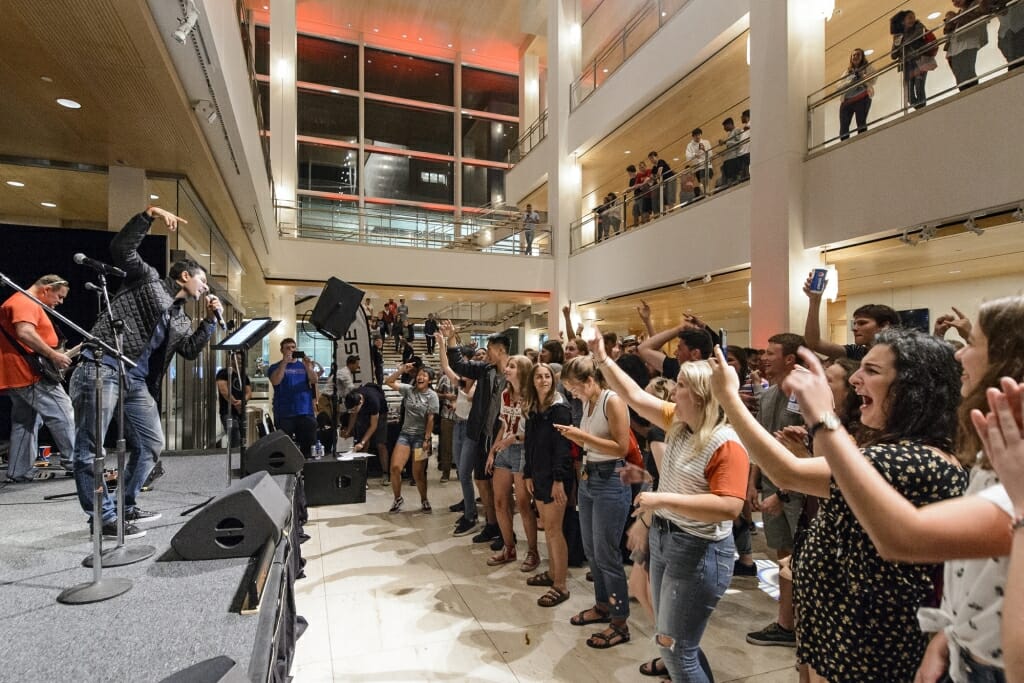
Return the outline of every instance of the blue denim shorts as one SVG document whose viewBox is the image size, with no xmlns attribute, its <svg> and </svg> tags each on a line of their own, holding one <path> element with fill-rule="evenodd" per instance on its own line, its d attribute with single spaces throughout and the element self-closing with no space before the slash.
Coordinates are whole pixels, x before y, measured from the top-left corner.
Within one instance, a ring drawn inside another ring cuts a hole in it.
<svg viewBox="0 0 1024 683">
<path fill-rule="evenodd" d="M 424 437 L 401 433 L 400 433 L 397 440 L 396 445 L 403 445 L 409 447 L 410 451 L 414 451 L 419 448 L 422 448 L 424 443 Z"/>
<path fill-rule="evenodd" d="M 516 443 L 501 451 L 496 454 L 494 462 L 494 467 L 509 470 L 514 473 L 519 473 L 523 471 L 524 463 L 524 449 L 522 444 Z"/>
</svg>

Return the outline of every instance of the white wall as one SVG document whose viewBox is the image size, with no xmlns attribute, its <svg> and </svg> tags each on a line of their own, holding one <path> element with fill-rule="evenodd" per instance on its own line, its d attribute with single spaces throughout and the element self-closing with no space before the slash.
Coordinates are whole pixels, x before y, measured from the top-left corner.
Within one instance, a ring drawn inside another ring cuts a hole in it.
<svg viewBox="0 0 1024 683">
<path fill-rule="evenodd" d="M 353 282 L 517 291 L 549 292 L 553 267 L 552 261 L 549 257 L 492 254 L 443 250 L 341 244 L 323 240 L 307 239 L 279 240 L 281 247 L 266 274 L 268 278 L 308 280 L 324 280 L 332 275 Z"/>
<path fill-rule="evenodd" d="M 967 94 L 939 103 L 807 160 L 805 243 L 808 247 L 840 243 L 969 213 L 974 210 L 1020 201 L 1024 196 L 1024 157 L 1021 153 L 1019 125 L 1012 112 L 1024 111 L 1024 71 L 1010 77 L 976 87 Z"/>
<path fill-rule="evenodd" d="M 651 101 L 746 29 L 748 22 L 749 0 L 692 0 L 635 53 L 599 88 L 571 114 L 568 146 L 571 151 L 583 152 L 645 107 Z"/>
<path fill-rule="evenodd" d="M 551 137 L 547 136 L 525 157 L 508 172 L 505 177 L 505 194 L 506 200 L 519 206 L 523 199 L 535 190 L 547 180 L 549 169 L 554 167 L 555 146 Z"/>
<path fill-rule="evenodd" d="M 569 295 L 573 301 L 591 301 L 650 289 L 702 276 L 707 273 L 730 270 L 744 266 L 750 262 L 749 233 L 751 226 L 749 186 L 741 186 L 716 199 L 705 200 L 689 208 L 679 210 L 642 228 L 586 249 L 569 258 Z"/>
<path fill-rule="evenodd" d="M 621 32 L 625 25 L 641 7 L 649 4 L 649 0 L 604 0 L 592 13 L 582 26 L 581 34 L 582 50 L 582 61 L 584 65 L 590 62 L 597 56 L 599 51 L 612 37 Z"/>
<path fill-rule="evenodd" d="M 984 301 L 1011 295 L 1024 295 L 1024 275 L 1015 275 L 965 280 L 953 280 L 945 283 L 884 289 L 848 297 L 846 304 L 847 317 L 860 306 L 870 303 L 884 304 L 899 310 L 918 308 L 929 308 L 932 328 L 936 319 L 941 315 L 952 312 L 951 307 L 955 306 L 972 320 L 976 319 L 978 309 Z M 955 330 L 946 334 L 949 339 L 959 339 Z M 848 334 L 848 343 L 852 343 L 852 334 Z"/>
</svg>

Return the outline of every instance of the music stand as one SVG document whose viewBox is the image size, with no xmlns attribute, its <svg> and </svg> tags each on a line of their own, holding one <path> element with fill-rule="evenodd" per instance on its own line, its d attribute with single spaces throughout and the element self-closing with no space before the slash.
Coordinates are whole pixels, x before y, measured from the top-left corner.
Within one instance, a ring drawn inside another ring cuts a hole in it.
<svg viewBox="0 0 1024 683">
<path fill-rule="evenodd" d="M 232 380 L 233 364 L 230 360 L 230 354 L 236 352 L 241 354 L 240 368 L 247 368 L 247 351 L 258 343 L 281 322 L 265 317 L 252 319 L 243 323 L 239 328 L 210 348 L 214 350 L 224 350 L 229 352 L 229 361 L 226 365 L 229 399 L 233 388 Z M 231 434 L 233 430 L 233 412 L 229 403 L 226 423 L 227 437 L 227 459 L 228 485 L 232 477 L 232 455 Z M 245 428 L 240 424 L 240 472 L 245 473 Z M 243 423 L 247 416 L 246 411 L 247 402 L 243 385 L 240 413 Z"/>
</svg>

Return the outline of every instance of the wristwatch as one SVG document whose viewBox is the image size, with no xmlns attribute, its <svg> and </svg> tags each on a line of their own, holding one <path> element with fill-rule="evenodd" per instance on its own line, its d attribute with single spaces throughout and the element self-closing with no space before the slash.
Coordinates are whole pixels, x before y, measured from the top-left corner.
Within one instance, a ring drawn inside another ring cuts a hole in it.
<svg viewBox="0 0 1024 683">
<path fill-rule="evenodd" d="M 841 427 L 842 423 L 839 417 L 834 412 L 830 411 L 821 416 L 818 421 L 809 427 L 808 432 L 809 441 L 813 441 L 819 429 L 824 428 L 828 431 L 835 431 Z"/>
</svg>

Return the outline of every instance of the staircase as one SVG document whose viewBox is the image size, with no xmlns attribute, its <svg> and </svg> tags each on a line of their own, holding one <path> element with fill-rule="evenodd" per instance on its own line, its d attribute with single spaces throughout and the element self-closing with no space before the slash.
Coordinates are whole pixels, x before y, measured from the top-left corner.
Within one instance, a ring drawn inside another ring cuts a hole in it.
<svg viewBox="0 0 1024 683">
<path fill-rule="evenodd" d="M 412 343 L 417 355 L 423 360 L 424 364 L 435 372 L 435 383 L 441 370 L 439 354 L 435 353 L 429 356 L 426 352 L 426 341 L 422 331 L 422 324 L 415 325 L 415 336 Z M 401 351 L 394 352 L 394 338 L 390 336 L 384 340 L 383 350 L 383 373 L 385 379 L 401 365 Z M 384 385 L 383 389 L 388 403 L 388 422 L 397 422 L 400 418 L 401 395 L 397 392 Z M 439 344 L 437 349 L 441 350 Z"/>
</svg>

